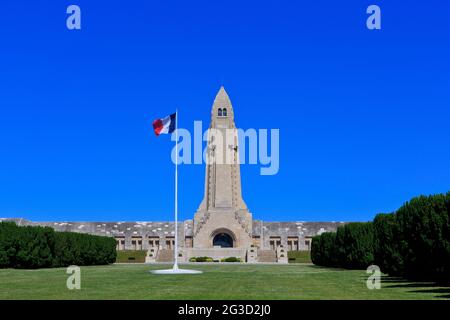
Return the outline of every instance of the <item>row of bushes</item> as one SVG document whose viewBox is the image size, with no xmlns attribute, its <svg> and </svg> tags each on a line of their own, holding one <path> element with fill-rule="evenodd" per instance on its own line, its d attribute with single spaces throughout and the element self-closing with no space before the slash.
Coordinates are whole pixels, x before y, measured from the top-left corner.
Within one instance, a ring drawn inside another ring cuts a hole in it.
<svg viewBox="0 0 450 320">
<path fill-rule="evenodd" d="M 313 263 L 317 265 L 355 269 L 367 268 L 367 266 L 374 262 L 373 243 L 373 228 L 372 223 L 364 223 L 354 222 L 338 227 L 337 232 L 327 232 L 313 238 L 311 252 L 311 258 Z"/>
<path fill-rule="evenodd" d="M 241 259 L 237 257 L 226 257 L 228 258 L 224 258 L 219 261 L 223 262 L 241 262 Z"/>
<path fill-rule="evenodd" d="M 328 232 L 313 238 L 311 255 L 313 263 L 322 266 L 340 267 L 352 269 L 366 268 L 371 264 L 377 264 L 382 271 L 392 276 L 400 276 L 415 280 L 426 280 L 450 283 L 450 193 L 417 197 L 406 203 L 393 214 L 378 214 L 373 222 L 361 223 L 350 223 L 339 227 L 335 233 Z"/>
<path fill-rule="evenodd" d="M 188 260 L 191 262 L 214 262 L 213 258 L 204 256 L 205 257 L 192 257 Z"/>
<path fill-rule="evenodd" d="M 18 226 L 13 222 L 5 222 L 0 222 L 0 268 L 29 268 L 62 267 L 72 265 L 98 265 L 112 263 L 116 260 L 116 242 L 114 238 L 99 236 L 69 232 L 55 232 L 51 227 L 31 226 Z"/>
<path fill-rule="evenodd" d="M 214 260 L 213 258 L 209 257 L 192 257 L 188 260 L 191 262 L 219 262 L 218 260 Z M 228 257 L 220 260 L 220 262 L 237 262 L 241 262 L 241 259 L 237 257 Z"/>
</svg>

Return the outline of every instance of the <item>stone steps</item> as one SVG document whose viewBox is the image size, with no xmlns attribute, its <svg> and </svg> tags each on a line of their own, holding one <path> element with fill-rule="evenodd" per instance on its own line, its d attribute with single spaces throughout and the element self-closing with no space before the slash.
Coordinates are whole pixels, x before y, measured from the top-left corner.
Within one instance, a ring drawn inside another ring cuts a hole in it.
<svg viewBox="0 0 450 320">
<path fill-rule="evenodd" d="M 174 250 L 170 249 L 160 249 L 158 252 L 156 259 L 157 262 L 174 262 Z"/>
<path fill-rule="evenodd" d="M 274 250 L 259 250 L 258 253 L 258 262 L 277 262 L 276 251 Z"/>
</svg>

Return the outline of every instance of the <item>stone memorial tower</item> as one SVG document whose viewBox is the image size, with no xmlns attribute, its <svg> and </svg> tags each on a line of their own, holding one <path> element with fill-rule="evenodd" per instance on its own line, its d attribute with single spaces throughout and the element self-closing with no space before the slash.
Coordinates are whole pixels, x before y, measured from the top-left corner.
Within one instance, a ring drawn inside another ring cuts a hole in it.
<svg viewBox="0 0 450 320">
<path fill-rule="evenodd" d="M 215 98 L 212 108 L 211 117 L 211 123 L 209 127 L 206 154 L 205 186 L 204 197 L 194 217 L 193 232 L 193 248 L 212 248 L 216 247 L 229 248 L 249 248 L 252 243 L 252 215 L 248 210 L 241 193 L 241 184 L 238 139 L 234 118 L 234 111 L 230 100 L 224 88 L 221 87 Z"/>
</svg>

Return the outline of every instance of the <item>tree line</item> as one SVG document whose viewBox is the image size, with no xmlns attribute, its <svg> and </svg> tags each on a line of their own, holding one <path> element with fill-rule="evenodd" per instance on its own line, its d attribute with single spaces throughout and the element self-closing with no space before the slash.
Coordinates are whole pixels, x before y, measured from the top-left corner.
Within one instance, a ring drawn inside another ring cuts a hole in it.
<svg viewBox="0 0 450 320">
<path fill-rule="evenodd" d="M 0 223 L 0 268 L 35 268 L 58 267 L 65 267 L 71 265 L 101 265 L 115 262 L 116 258 L 116 243 L 115 238 L 70 232 L 56 232 L 53 228 L 37 226 L 19 226 L 13 222 L 4 221 Z"/>
<path fill-rule="evenodd" d="M 413 280 L 432 281 L 443 283 L 450 283 L 450 191 L 449 193 L 415 197 L 403 205 L 394 213 L 377 215 L 372 222 L 349 223 L 339 227 L 336 232 L 327 232 L 313 238 L 311 252 L 312 261 L 315 265 L 353 269 L 364 269 L 373 264 L 379 266 L 381 271 L 391 276 L 399 276 Z"/>
</svg>

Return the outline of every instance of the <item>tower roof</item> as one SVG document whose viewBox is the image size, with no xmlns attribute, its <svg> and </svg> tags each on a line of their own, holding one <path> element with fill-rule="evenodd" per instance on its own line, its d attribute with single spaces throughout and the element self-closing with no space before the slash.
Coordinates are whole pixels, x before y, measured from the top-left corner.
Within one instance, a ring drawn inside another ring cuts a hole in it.
<svg viewBox="0 0 450 320">
<path fill-rule="evenodd" d="M 228 99 L 229 101 L 229 97 L 224 87 L 225 86 L 221 86 L 216 96 L 216 99 L 220 98 L 221 99 Z"/>
<path fill-rule="evenodd" d="M 218 118 L 219 113 L 219 109 L 223 110 L 226 109 L 226 113 L 228 121 L 234 122 L 234 114 L 233 109 L 230 98 L 229 97 L 224 87 L 222 85 L 215 97 L 211 113 L 212 122 L 216 122 L 214 120 Z"/>
<path fill-rule="evenodd" d="M 231 107 L 231 102 L 229 97 L 224 87 L 222 85 L 221 87 L 216 95 L 214 102 L 213 107 Z"/>
</svg>

